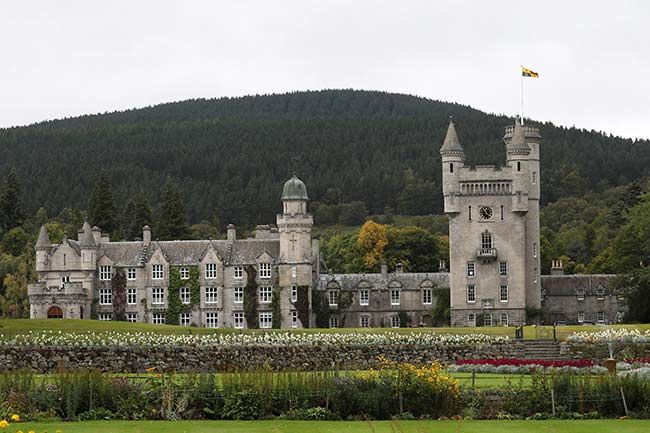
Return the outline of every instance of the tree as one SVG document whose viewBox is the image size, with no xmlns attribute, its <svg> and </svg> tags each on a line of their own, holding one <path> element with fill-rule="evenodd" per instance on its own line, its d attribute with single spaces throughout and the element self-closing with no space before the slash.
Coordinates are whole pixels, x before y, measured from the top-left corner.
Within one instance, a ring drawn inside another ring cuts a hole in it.
<svg viewBox="0 0 650 433">
<path fill-rule="evenodd" d="M 29 301 L 27 291 L 27 278 L 24 273 L 19 273 L 17 274 L 10 274 L 5 277 L 3 282 L 5 289 L 3 295 L 0 295 L 0 312 L 3 317 L 14 318 L 29 318 Z"/>
<path fill-rule="evenodd" d="M 109 177 L 106 173 L 102 173 L 96 180 L 95 186 L 88 205 L 88 217 L 91 225 L 100 227 L 104 232 L 113 233 L 118 229 L 117 218 L 117 212 L 114 204 L 111 181 Z"/>
<path fill-rule="evenodd" d="M 9 172 L 6 178 L 5 183 L 0 194 L 0 228 L 6 231 L 21 225 L 24 220 L 24 215 L 20 201 L 21 190 L 15 169 L 13 167 Z"/>
<path fill-rule="evenodd" d="M 621 275 L 616 278 L 613 285 L 618 292 L 624 293 L 626 302 L 628 306 L 628 311 L 625 317 L 625 321 L 629 322 L 650 323 L 650 303 L 646 301 L 650 298 L 650 267 L 645 267 L 636 269 L 626 274 Z"/>
<path fill-rule="evenodd" d="M 125 321 L 126 319 L 125 311 L 127 299 L 126 288 L 126 278 L 124 270 L 121 268 L 117 268 L 111 280 L 112 298 L 112 303 L 114 316 L 114 320 L 119 321 Z"/>
<path fill-rule="evenodd" d="M 387 231 L 388 244 L 385 253 L 386 261 L 394 268 L 398 262 L 402 264 L 405 271 L 414 272 L 430 272 L 438 270 L 439 260 L 446 257 L 446 253 L 440 254 L 442 242 L 437 236 L 422 228 L 413 226 L 401 227 L 390 226 Z"/>
<path fill-rule="evenodd" d="M 188 228 L 185 209 L 181 194 L 173 182 L 168 181 L 163 194 L 163 200 L 160 211 L 160 216 L 157 230 L 159 239 L 164 240 L 172 240 L 188 238 Z"/>
<path fill-rule="evenodd" d="M 5 251 L 14 256 L 19 256 L 24 252 L 26 247 L 29 240 L 29 237 L 22 227 L 15 227 L 8 231 L 5 235 L 2 240 L 2 246 Z"/>
<path fill-rule="evenodd" d="M 374 269 L 384 258 L 384 249 L 388 243 L 387 234 L 387 229 L 385 225 L 376 223 L 372 220 L 368 220 L 360 229 L 357 239 L 357 245 L 362 255 L 365 266 L 370 270 Z"/>
<path fill-rule="evenodd" d="M 355 201 L 342 205 L 340 205 L 341 209 L 339 219 L 339 223 L 346 225 L 356 225 L 362 223 L 367 216 L 368 215 L 368 211 L 364 202 L 360 201 Z"/>
<path fill-rule="evenodd" d="M 142 237 L 142 230 L 145 225 L 149 225 L 151 227 L 153 224 L 152 212 L 146 197 L 142 192 L 136 195 L 135 200 L 130 200 L 125 209 L 123 218 L 124 222 L 124 232 L 126 240 L 131 240 Z"/>
</svg>

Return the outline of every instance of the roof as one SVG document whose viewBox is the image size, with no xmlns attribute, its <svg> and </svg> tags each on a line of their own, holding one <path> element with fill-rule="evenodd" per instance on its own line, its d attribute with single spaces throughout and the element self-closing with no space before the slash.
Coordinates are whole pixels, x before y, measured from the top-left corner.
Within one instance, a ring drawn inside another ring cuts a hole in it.
<svg viewBox="0 0 650 433">
<path fill-rule="evenodd" d="M 507 147 L 508 150 L 523 151 L 530 151 L 530 147 L 526 143 L 526 139 L 521 123 L 520 118 L 517 116 L 515 120 L 514 129 L 513 127 L 512 137 Z"/>
<path fill-rule="evenodd" d="M 404 289 L 418 289 L 430 282 L 432 287 L 449 288 L 449 274 L 440 272 L 432 272 L 430 273 L 391 273 L 384 275 L 380 273 L 338 274 L 323 274 L 319 275 L 319 288 L 324 289 L 333 282 L 337 283 L 340 289 L 348 290 L 353 289 L 357 289 L 361 283 L 367 283 L 370 288 L 400 287 Z"/>
<path fill-rule="evenodd" d="M 100 243 L 98 250 L 98 257 L 106 256 L 117 266 L 139 266 L 143 257 L 143 244 L 140 242 L 108 242 L 106 243 Z"/>
<path fill-rule="evenodd" d="M 51 246 L 51 242 L 49 238 L 49 236 L 45 227 L 45 225 L 41 225 L 37 241 L 35 246 L 36 248 L 43 247 L 49 247 Z"/>
<path fill-rule="evenodd" d="M 82 227 L 82 233 L 80 236 L 79 241 L 80 247 L 85 248 L 93 248 L 97 246 L 92 230 L 87 220 Z"/>
<path fill-rule="evenodd" d="M 602 287 L 606 289 L 610 288 L 615 275 L 609 274 L 582 274 L 578 275 L 545 275 L 541 276 L 541 285 L 546 296 L 575 296 L 578 289 L 584 289 L 586 294 L 593 294 L 598 287 Z"/>
<path fill-rule="evenodd" d="M 455 127 L 453 120 L 450 120 L 447 132 L 442 146 L 440 149 L 440 153 L 465 153 L 460 143 Z"/>
<path fill-rule="evenodd" d="M 286 182 L 283 187 L 282 200 L 308 200 L 307 190 L 305 184 L 294 174 L 291 179 Z"/>
</svg>

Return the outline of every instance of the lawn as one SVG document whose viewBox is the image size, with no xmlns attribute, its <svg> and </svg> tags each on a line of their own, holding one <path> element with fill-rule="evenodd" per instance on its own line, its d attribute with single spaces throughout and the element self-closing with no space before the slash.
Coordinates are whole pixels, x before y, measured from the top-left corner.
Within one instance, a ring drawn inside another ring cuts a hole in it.
<svg viewBox="0 0 650 433">
<path fill-rule="evenodd" d="M 598 420 L 576 421 L 555 420 L 549 421 L 469 421 L 465 420 L 449 421 L 359 421 L 355 422 L 341 421 L 219 421 L 107 421 L 59 423 L 23 423 L 14 425 L 24 432 L 32 430 L 36 433 L 54 433 L 60 430 L 63 433 L 222 433 L 389 433 L 522 433 L 635 433 L 650 431 L 650 421 L 640 420 Z M 15 433 L 18 429 L 11 425 L 6 433 Z"/>
<path fill-rule="evenodd" d="M 0 333 L 6 338 L 16 334 L 25 333 L 31 331 L 41 331 L 45 330 L 79 332 L 98 332 L 107 331 L 130 332 L 154 332 L 174 334 L 232 332 L 247 333 L 274 332 L 287 332 L 308 333 L 312 332 L 329 333 L 368 333 L 397 332 L 404 333 L 431 332 L 441 334 L 458 334 L 479 333 L 491 335 L 504 335 L 514 338 L 515 327 L 462 327 L 454 328 L 450 327 L 430 328 L 352 328 L 281 330 L 246 330 L 193 328 L 169 325 L 155 325 L 143 323 L 109 322 L 94 320 L 50 319 L 35 320 L 25 319 L 1 319 L 0 324 Z M 583 326 L 557 326 L 557 338 L 563 339 L 575 332 L 582 331 L 599 331 L 606 327 L 601 325 L 587 325 Z M 642 331 L 650 329 L 650 324 L 637 324 L 635 325 L 608 325 L 607 328 L 636 328 Z M 524 329 L 524 335 L 526 339 L 533 339 L 537 337 L 536 327 L 527 325 Z"/>
</svg>

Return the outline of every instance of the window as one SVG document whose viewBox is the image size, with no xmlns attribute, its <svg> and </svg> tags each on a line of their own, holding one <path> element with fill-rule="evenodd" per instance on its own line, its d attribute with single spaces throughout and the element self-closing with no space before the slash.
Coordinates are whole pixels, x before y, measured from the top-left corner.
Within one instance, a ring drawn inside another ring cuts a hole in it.
<svg viewBox="0 0 650 433">
<path fill-rule="evenodd" d="M 597 300 L 603 300 L 605 297 L 605 289 L 602 287 L 598 287 L 596 290 L 596 294 Z"/>
<path fill-rule="evenodd" d="M 184 280 L 188 280 L 190 277 L 189 267 L 181 267 L 179 271 L 180 275 L 180 279 Z"/>
<path fill-rule="evenodd" d="M 584 323 L 585 319 L 585 313 L 583 311 L 579 311 L 578 313 L 577 322 L 580 323 Z"/>
<path fill-rule="evenodd" d="M 391 327 L 394 328 L 399 328 L 400 326 L 400 320 L 399 316 L 395 315 L 393 316 L 391 316 Z"/>
<path fill-rule="evenodd" d="M 472 221 L 472 208 L 470 205 L 468 208 L 468 220 L 471 221 Z"/>
<path fill-rule="evenodd" d="M 233 303 L 238 304 L 244 303 L 243 302 L 244 292 L 244 288 L 242 287 L 234 287 L 233 290 Z"/>
<path fill-rule="evenodd" d="M 402 292 L 398 289 L 391 289 L 390 294 L 391 305 L 400 305 L 400 292 Z"/>
<path fill-rule="evenodd" d="M 329 327 L 332 328 L 338 328 L 339 326 L 339 321 L 338 317 L 334 316 L 331 316 L 329 319 Z"/>
<path fill-rule="evenodd" d="M 152 323 L 155 324 L 165 324 L 165 317 L 164 313 L 153 313 L 152 316 Z"/>
<path fill-rule="evenodd" d="M 215 263 L 206 263 L 205 266 L 205 278 L 208 279 L 216 279 L 217 277 L 217 264 Z"/>
<path fill-rule="evenodd" d="M 163 266 L 162 264 L 156 264 L 152 265 L 152 279 L 159 280 L 163 279 L 164 275 Z"/>
<path fill-rule="evenodd" d="M 235 312 L 233 315 L 233 325 L 235 329 L 243 329 L 244 325 L 244 313 L 242 312 Z"/>
<path fill-rule="evenodd" d="M 291 288 L 291 302 L 297 302 L 298 298 L 298 290 L 296 285 L 292 285 Z"/>
<path fill-rule="evenodd" d="M 296 278 L 297 276 L 297 268 L 296 266 L 292 266 L 291 269 L 291 274 L 292 278 Z"/>
<path fill-rule="evenodd" d="M 338 291 L 334 290 L 329 290 L 328 293 L 329 306 L 337 306 L 338 304 Z"/>
<path fill-rule="evenodd" d="M 259 277 L 265 279 L 271 278 L 271 264 L 269 263 L 260 263 L 259 266 Z"/>
<path fill-rule="evenodd" d="M 428 289 L 422 289 L 422 303 L 425 304 L 432 304 L 432 290 L 427 288 Z"/>
<path fill-rule="evenodd" d="M 467 317 L 468 326 L 475 327 L 476 325 L 476 315 L 473 313 L 469 313 Z"/>
<path fill-rule="evenodd" d="M 453 163 L 450 163 L 449 167 L 450 171 L 450 173 L 453 173 L 454 171 L 454 167 Z"/>
<path fill-rule="evenodd" d="M 112 314 L 110 313 L 102 313 L 98 314 L 98 320 L 103 321 L 111 321 L 112 319 Z"/>
<path fill-rule="evenodd" d="M 191 287 L 181 287 L 179 291 L 181 303 L 184 304 L 190 304 L 191 299 L 190 288 Z"/>
<path fill-rule="evenodd" d="M 157 287 L 153 287 L 155 288 L 152 288 L 152 304 L 156 305 L 160 305 L 164 304 L 164 288 Z"/>
<path fill-rule="evenodd" d="M 111 267 L 110 265 L 101 265 L 99 269 L 99 280 L 102 281 L 110 281 L 111 279 L 112 274 Z"/>
<path fill-rule="evenodd" d="M 579 301 L 583 301 L 585 298 L 585 291 L 582 287 L 581 289 L 577 289 L 576 293 L 578 302 Z"/>
<path fill-rule="evenodd" d="M 538 269 L 536 268 L 534 268 L 533 273 L 533 282 L 536 283 L 537 283 L 538 275 Z"/>
<path fill-rule="evenodd" d="M 484 316 L 484 326 L 492 326 L 492 317 L 491 313 L 485 313 Z"/>
<path fill-rule="evenodd" d="M 467 262 L 466 268 L 466 272 L 468 277 L 473 277 L 476 275 L 475 262 L 471 261 L 469 262 Z"/>
<path fill-rule="evenodd" d="M 502 284 L 501 286 L 500 284 L 500 302 L 508 302 L 508 285 L 506 285 Z"/>
<path fill-rule="evenodd" d="M 468 285 L 467 288 L 467 302 L 470 303 L 475 303 L 476 301 L 476 289 L 475 285 Z"/>
<path fill-rule="evenodd" d="M 218 313 L 216 312 L 206 312 L 205 314 L 206 326 L 208 328 L 217 328 L 218 326 Z"/>
<path fill-rule="evenodd" d="M 503 220 L 504 220 L 504 207 L 502 204 L 500 207 L 500 219 Z"/>
<path fill-rule="evenodd" d="M 537 183 L 537 174 L 534 170 L 532 173 L 532 183 L 535 184 Z"/>
<path fill-rule="evenodd" d="M 499 264 L 499 275 L 502 276 L 507 276 L 508 274 L 508 265 L 506 261 L 500 261 Z"/>
<path fill-rule="evenodd" d="M 65 275 L 61 277 L 61 283 L 60 287 L 63 288 L 65 287 L 65 284 L 70 282 L 70 277 L 69 275 Z"/>
<path fill-rule="evenodd" d="M 138 313 L 127 313 L 126 316 L 126 321 L 132 323 L 136 323 L 138 320 Z"/>
<path fill-rule="evenodd" d="M 369 305 L 369 290 L 367 289 L 361 289 L 359 292 L 359 304 L 362 305 Z"/>
<path fill-rule="evenodd" d="M 136 280 L 136 268 L 128 268 L 127 271 L 127 280 L 131 281 Z"/>
<path fill-rule="evenodd" d="M 205 290 L 205 303 L 208 304 L 216 304 L 218 301 L 218 287 L 206 287 Z"/>
<path fill-rule="evenodd" d="M 365 328 L 369 327 L 369 316 L 365 315 L 361 316 L 360 317 L 360 326 Z"/>
<path fill-rule="evenodd" d="M 127 304 L 131 305 L 135 305 L 137 302 L 137 289 L 135 288 L 127 288 Z"/>
<path fill-rule="evenodd" d="M 501 325 L 506 326 L 508 326 L 508 318 L 509 320 L 508 314 L 504 312 L 505 313 L 501 313 L 500 317 Z"/>
<path fill-rule="evenodd" d="M 235 279 L 243 279 L 243 267 L 241 266 L 235 266 L 233 269 L 234 280 Z"/>
<path fill-rule="evenodd" d="M 537 257 L 537 244 L 535 243 L 533 243 L 533 257 Z"/>
<path fill-rule="evenodd" d="M 264 312 L 259 314 L 259 324 L 260 328 L 264 329 L 268 329 L 272 328 L 272 313 L 270 312 Z"/>
<path fill-rule="evenodd" d="M 597 322 L 600 323 L 604 323 L 605 321 L 605 315 L 603 311 L 598 311 L 597 314 Z"/>
<path fill-rule="evenodd" d="M 291 314 L 292 323 L 291 327 L 293 328 L 297 328 L 298 326 L 298 312 L 296 311 L 292 311 Z"/>
<path fill-rule="evenodd" d="M 517 171 L 521 171 L 521 162 L 518 161 L 517 164 Z"/>
<path fill-rule="evenodd" d="M 486 231 L 482 233 L 481 238 L 481 247 L 484 249 L 491 249 L 492 247 L 492 234 Z"/>
<path fill-rule="evenodd" d="M 616 314 L 616 322 L 618 323 L 622 323 L 624 318 L 624 312 L 622 311 L 618 311 Z"/>
<path fill-rule="evenodd" d="M 272 288 L 269 286 L 260 286 L 258 290 L 259 290 L 259 302 L 262 303 L 270 303 L 272 300 Z"/>
<path fill-rule="evenodd" d="M 99 291 L 99 304 L 102 305 L 111 305 L 112 303 L 112 289 L 108 288 L 100 288 Z"/>
<path fill-rule="evenodd" d="M 180 313 L 179 318 L 179 325 L 182 326 L 190 326 L 190 322 L 191 318 L 190 313 Z"/>
</svg>

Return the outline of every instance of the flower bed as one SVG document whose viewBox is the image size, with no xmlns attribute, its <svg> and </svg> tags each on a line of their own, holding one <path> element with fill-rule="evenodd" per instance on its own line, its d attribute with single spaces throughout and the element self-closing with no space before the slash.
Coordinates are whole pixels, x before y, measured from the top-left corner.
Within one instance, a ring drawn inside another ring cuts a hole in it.
<svg viewBox="0 0 650 433">
<path fill-rule="evenodd" d="M 593 366 L 593 361 L 588 359 L 570 360 L 546 360 L 524 359 L 515 359 L 510 358 L 506 359 L 471 359 L 459 360 L 454 363 L 457 365 L 482 365 L 487 364 L 495 366 L 521 366 L 532 365 L 546 367 L 569 367 L 584 368 Z"/>
<path fill-rule="evenodd" d="M 118 332 L 84 333 L 43 331 L 26 333 L 7 338 L 0 335 L 0 346 L 123 346 L 157 347 L 162 346 L 232 346 L 362 346 L 405 345 L 429 347 L 434 346 L 450 347 L 483 344 L 503 344 L 509 342 L 509 338 L 504 336 L 491 336 L 483 334 L 446 334 L 424 333 L 398 333 L 394 332 L 376 333 L 302 333 L 274 332 L 250 334 L 246 333 L 223 333 L 192 335 L 165 334 L 141 332 Z"/>
<path fill-rule="evenodd" d="M 576 373 L 603 374 L 607 372 L 606 368 L 596 365 L 590 359 L 570 360 L 541 360 L 519 359 L 468 359 L 464 360 L 460 360 L 446 369 L 450 372 L 470 372 L 500 374 L 530 374 L 542 370 L 558 371 Z"/>
<path fill-rule="evenodd" d="M 618 328 L 618 329 L 609 328 L 602 331 L 594 332 L 577 332 L 567 337 L 567 342 L 578 344 L 607 344 L 608 342 L 623 343 L 630 343 L 639 344 L 650 343 L 650 330 L 648 330 L 641 332 L 637 329 Z"/>
</svg>

